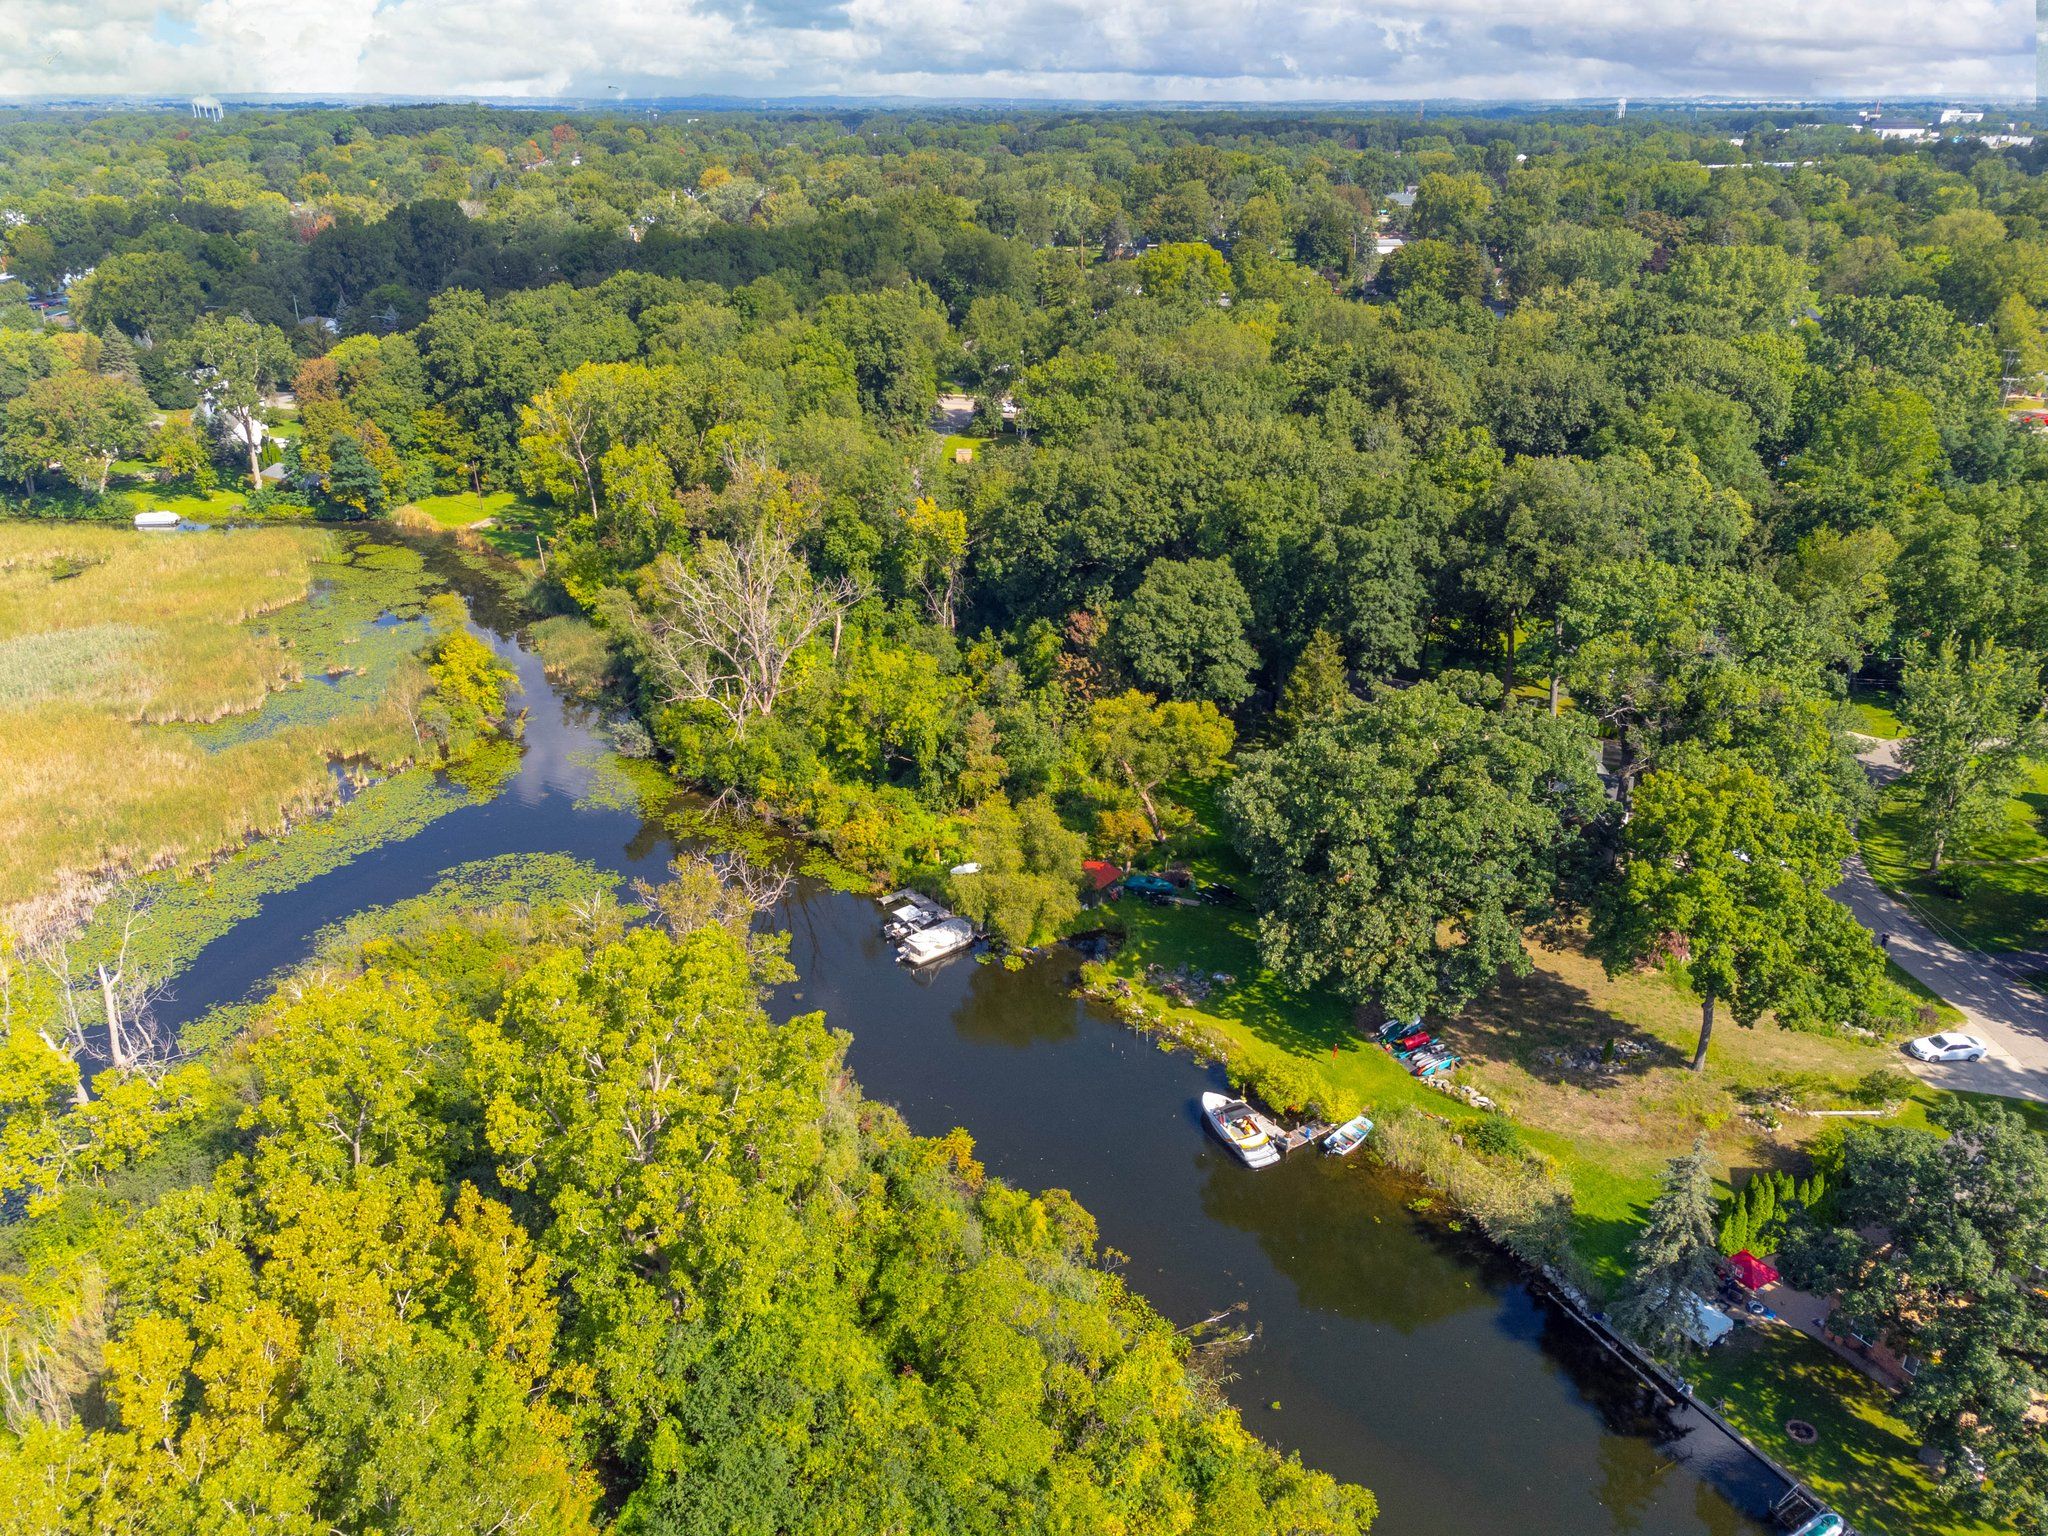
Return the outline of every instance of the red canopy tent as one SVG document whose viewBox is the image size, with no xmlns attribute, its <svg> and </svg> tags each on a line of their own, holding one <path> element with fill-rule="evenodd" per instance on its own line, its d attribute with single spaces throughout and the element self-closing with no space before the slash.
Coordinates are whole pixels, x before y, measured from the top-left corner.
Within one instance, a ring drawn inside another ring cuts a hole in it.
<svg viewBox="0 0 2048 1536">
<path fill-rule="evenodd" d="M 1101 892 L 1122 878 L 1123 871 L 1112 863 L 1098 860 L 1088 860 L 1083 863 L 1084 874 L 1092 891 Z"/>
<path fill-rule="evenodd" d="M 1747 1250 L 1741 1250 L 1729 1260 L 1730 1267 L 1736 1280 L 1746 1288 L 1755 1290 L 1776 1282 L 1781 1278 L 1776 1269 Z"/>
</svg>

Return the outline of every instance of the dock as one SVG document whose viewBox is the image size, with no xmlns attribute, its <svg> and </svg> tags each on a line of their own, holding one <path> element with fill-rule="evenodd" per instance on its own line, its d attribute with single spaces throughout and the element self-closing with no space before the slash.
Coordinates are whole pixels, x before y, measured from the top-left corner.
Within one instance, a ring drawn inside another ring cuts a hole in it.
<svg viewBox="0 0 2048 1536">
<path fill-rule="evenodd" d="M 1314 1119 L 1292 1128 L 1285 1127 L 1254 1106 L 1251 1111 L 1255 1119 L 1284 1156 L 1306 1147 L 1313 1146 L 1334 1127 L 1324 1122 Z"/>
<path fill-rule="evenodd" d="M 1693 1411 L 1755 1460 L 1780 1482 L 1782 1491 L 1770 1507 L 1770 1517 L 1789 1528 L 1826 1511 L 1830 1507 L 1793 1472 L 1764 1451 L 1713 1406 L 1693 1393 L 1690 1387 L 1593 1313 L 1581 1295 L 1543 1269 L 1529 1270 L 1533 1288 L 1572 1318 L 1625 1369 L 1634 1375 L 1673 1408 Z M 1857 1536 L 1851 1527 L 1844 1536 Z"/>
</svg>

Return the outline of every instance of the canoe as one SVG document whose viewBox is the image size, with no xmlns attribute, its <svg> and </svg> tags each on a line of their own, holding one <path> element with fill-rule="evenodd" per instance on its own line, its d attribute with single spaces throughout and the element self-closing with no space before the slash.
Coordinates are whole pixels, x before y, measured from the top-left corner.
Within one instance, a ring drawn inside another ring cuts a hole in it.
<svg viewBox="0 0 2048 1536">
<path fill-rule="evenodd" d="M 1325 1137 L 1321 1144 L 1322 1150 L 1327 1154 L 1341 1156 L 1348 1155 L 1362 1145 L 1373 1128 L 1373 1121 L 1363 1113 L 1349 1120 Z"/>
<path fill-rule="evenodd" d="M 1245 1101 L 1212 1091 L 1203 1094 L 1200 1101 L 1204 1117 L 1213 1132 L 1221 1139 L 1250 1167 L 1255 1169 L 1269 1166 L 1279 1161 L 1280 1153 L 1262 1120 Z"/>
</svg>

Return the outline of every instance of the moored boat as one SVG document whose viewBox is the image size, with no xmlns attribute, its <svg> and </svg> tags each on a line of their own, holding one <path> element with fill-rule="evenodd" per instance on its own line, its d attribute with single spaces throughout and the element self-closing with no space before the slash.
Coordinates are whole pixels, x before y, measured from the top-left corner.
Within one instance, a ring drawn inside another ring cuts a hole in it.
<svg viewBox="0 0 2048 1536">
<path fill-rule="evenodd" d="M 137 529 L 167 529 L 176 528 L 181 520 L 178 514 L 167 510 L 158 509 L 141 512 L 134 515 L 133 524 Z"/>
<path fill-rule="evenodd" d="M 1829 1511 L 1821 1514 L 1799 1527 L 1791 1536 L 1841 1536 L 1846 1529 L 1846 1524 L 1841 1516 Z"/>
<path fill-rule="evenodd" d="M 1321 1143 L 1322 1150 L 1327 1154 L 1345 1157 L 1363 1144 L 1373 1128 L 1373 1120 L 1361 1113 L 1328 1134 Z"/>
<path fill-rule="evenodd" d="M 975 940 L 973 925 L 963 918 L 951 917 L 906 935 L 898 948 L 898 959 L 914 967 L 930 963 L 969 947 Z"/>
<path fill-rule="evenodd" d="M 1279 1161 L 1280 1152 L 1263 1120 L 1245 1101 L 1212 1091 L 1203 1094 L 1200 1101 L 1204 1116 L 1213 1131 L 1251 1168 L 1263 1168 Z"/>
</svg>

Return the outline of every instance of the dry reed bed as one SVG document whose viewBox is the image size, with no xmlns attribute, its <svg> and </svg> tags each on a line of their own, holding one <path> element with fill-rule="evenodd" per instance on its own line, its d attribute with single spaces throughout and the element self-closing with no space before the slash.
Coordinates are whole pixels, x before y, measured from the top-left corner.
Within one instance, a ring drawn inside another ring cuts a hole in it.
<svg viewBox="0 0 2048 1536">
<path fill-rule="evenodd" d="M 333 538 L 316 530 L 267 528 L 206 535 L 147 535 L 120 528 L 0 524 L 0 819 L 0 913 L 111 872 L 188 865 L 283 829 L 336 799 L 331 759 L 360 758 L 387 764 L 406 761 L 417 749 L 408 714 L 424 684 L 417 667 L 402 668 L 376 706 L 314 725 L 291 724 L 267 736 L 212 751 L 166 722 L 208 722 L 257 709 L 271 692 L 299 678 L 299 661 L 276 636 L 251 628 L 248 621 L 305 600 L 313 590 L 316 563 L 335 553 Z"/>
</svg>

